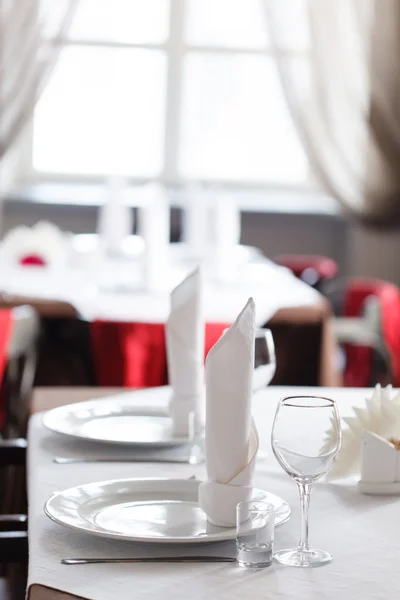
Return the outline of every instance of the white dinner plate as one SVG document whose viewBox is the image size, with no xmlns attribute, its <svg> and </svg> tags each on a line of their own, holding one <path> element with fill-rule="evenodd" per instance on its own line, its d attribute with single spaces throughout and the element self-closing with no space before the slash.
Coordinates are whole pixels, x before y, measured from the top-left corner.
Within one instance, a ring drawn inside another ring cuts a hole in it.
<svg viewBox="0 0 400 600">
<path fill-rule="evenodd" d="M 86 484 L 55 493 L 47 502 L 44 509 L 47 516 L 57 523 L 88 534 L 102 537 L 136 542 L 193 544 L 217 542 L 236 538 L 235 528 L 216 527 L 208 523 L 205 515 L 198 505 L 198 491 L 199 481 L 184 479 L 125 479 Z M 277 526 L 289 520 L 291 510 L 288 504 L 279 497 L 254 488 L 253 497 L 275 505 Z"/>
<path fill-rule="evenodd" d="M 48 411 L 43 418 L 44 425 L 52 431 L 77 438 L 104 443 L 134 446 L 168 447 L 181 445 L 189 442 L 188 438 L 174 436 L 172 426 L 172 420 L 167 414 L 165 409 L 149 406 L 138 406 L 136 401 L 132 401 L 132 395 L 122 394 L 105 399 L 98 399 L 85 402 L 62 406 Z M 163 390 L 167 388 L 159 388 Z"/>
</svg>

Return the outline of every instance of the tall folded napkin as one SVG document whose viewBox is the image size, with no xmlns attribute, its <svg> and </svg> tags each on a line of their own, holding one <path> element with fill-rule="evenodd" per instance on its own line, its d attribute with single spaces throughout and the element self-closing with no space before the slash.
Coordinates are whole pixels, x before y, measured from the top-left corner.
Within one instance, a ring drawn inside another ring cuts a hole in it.
<svg viewBox="0 0 400 600">
<path fill-rule="evenodd" d="M 203 361 L 204 357 L 205 331 L 202 291 L 202 276 L 201 271 L 198 267 L 171 292 L 171 309 L 166 325 L 167 358 L 169 379 L 172 389 L 172 395 L 170 405 L 170 412 L 173 422 L 174 434 L 178 436 L 188 436 L 190 427 L 189 416 L 193 411 L 197 418 L 202 420 L 204 411 L 204 370 Z"/>
<path fill-rule="evenodd" d="M 152 183 L 144 186 L 138 190 L 137 195 L 139 200 L 138 211 L 139 215 L 138 230 L 144 241 L 145 249 L 142 259 L 143 283 L 146 290 L 163 290 L 168 285 L 169 279 L 169 249 L 170 227 L 170 209 L 168 197 L 163 187 L 156 183 Z"/>
<path fill-rule="evenodd" d="M 236 522 L 236 507 L 239 502 L 251 499 L 253 474 L 258 446 L 258 434 L 251 416 L 252 383 L 254 359 L 255 317 L 255 303 L 251 297 L 232 326 L 219 340 L 209 352 L 206 363 L 206 463 L 208 480 L 199 485 L 199 504 L 211 524 L 218 526 L 233 527 Z"/>
<path fill-rule="evenodd" d="M 240 241 L 240 230 L 241 226 L 240 219 L 240 212 L 233 196 L 225 195 L 218 195 L 214 200 L 210 225 L 212 233 L 212 246 L 213 250 L 212 263 L 212 270 L 215 276 L 218 280 L 228 282 L 234 280 L 237 275 L 237 265 L 235 259 L 237 246 Z"/>
</svg>

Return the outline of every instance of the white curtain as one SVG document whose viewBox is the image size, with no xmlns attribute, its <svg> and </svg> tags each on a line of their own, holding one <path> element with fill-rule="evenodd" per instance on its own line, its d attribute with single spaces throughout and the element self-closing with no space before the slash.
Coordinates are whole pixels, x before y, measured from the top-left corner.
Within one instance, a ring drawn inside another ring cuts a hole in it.
<svg viewBox="0 0 400 600">
<path fill-rule="evenodd" d="M 343 207 L 358 220 L 376 227 L 388 227 L 400 225 L 400 0 L 263 0 L 267 25 L 286 98 L 304 147 L 316 176 L 327 191 L 339 200 Z M 302 31 L 302 48 L 292 48 L 293 30 L 299 38 L 299 27 Z"/>
<path fill-rule="evenodd" d="M 11 148 L 18 134 L 31 115 L 66 35 L 76 4 L 78 0 L 0 0 L 0 161 Z"/>
</svg>

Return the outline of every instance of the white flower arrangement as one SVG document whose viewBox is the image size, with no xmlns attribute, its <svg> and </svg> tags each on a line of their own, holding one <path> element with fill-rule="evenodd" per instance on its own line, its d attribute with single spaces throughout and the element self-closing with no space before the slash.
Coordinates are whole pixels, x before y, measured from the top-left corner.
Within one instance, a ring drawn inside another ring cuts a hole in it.
<svg viewBox="0 0 400 600">
<path fill-rule="evenodd" d="M 346 417 L 342 419 L 347 426 L 343 431 L 341 451 L 328 476 L 331 479 L 350 476 L 361 473 L 361 467 L 364 435 L 365 431 L 375 434 L 386 441 L 396 440 L 400 439 L 400 394 L 394 395 L 391 384 L 383 389 L 378 383 L 371 397 L 366 399 L 364 408 L 353 408 L 354 416 Z M 328 430 L 327 434 L 328 440 L 332 433 Z"/>
<path fill-rule="evenodd" d="M 25 265 L 35 265 L 47 267 L 64 265 L 68 259 L 70 251 L 70 234 L 65 233 L 52 224 L 44 221 L 38 223 L 31 227 L 22 226 L 14 228 L 7 233 L 0 244 L 0 254 L 3 264 L 7 264 L 12 266 Z"/>
</svg>

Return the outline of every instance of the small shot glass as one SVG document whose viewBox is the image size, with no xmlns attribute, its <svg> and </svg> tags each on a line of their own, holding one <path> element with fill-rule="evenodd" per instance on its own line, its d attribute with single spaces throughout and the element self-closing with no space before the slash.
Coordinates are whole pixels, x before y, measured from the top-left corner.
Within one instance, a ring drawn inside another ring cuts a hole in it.
<svg viewBox="0 0 400 600">
<path fill-rule="evenodd" d="M 272 505 L 262 501 L 248 501 L 237 504 L 236 550 L 236 557 L 238 566 L 246 568 L 262 568 L 270 566 L 273 560 L 274 531 L 275 519 L 275 511 Z"/>
</svg>

